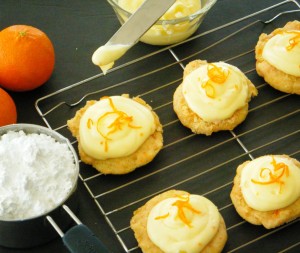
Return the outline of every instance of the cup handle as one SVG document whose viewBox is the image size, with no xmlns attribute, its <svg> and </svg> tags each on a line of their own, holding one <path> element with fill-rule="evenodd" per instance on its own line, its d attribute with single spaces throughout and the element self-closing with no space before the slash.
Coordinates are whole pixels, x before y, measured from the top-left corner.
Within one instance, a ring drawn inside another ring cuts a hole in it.
<svg viewBox="0 0 300 253">
<path fill-rule="evenodd" d="M 58 226 L 53 219 L 49 216 L 46 217 L 49 222 L 61 237 L 65 246 L 66 246 L 71 253 L 111 253 L 98 238 L 94 234 L 88 227 L 81 223 L 77 216 L 73 213 L 69 207 L 63 204 L 63 208 L 77 224 L 64 233 Z"/>
<path fill-rule="evenodd" d="M 74 226 L 67 231 L 62 238 L 64 244 L 68 249 L 71 253 L 108 253 L 110 252 L 103 244 L 93 233 L 88 227 L 82 224 L 77 224 L 79 225 Z"/>
</svg>

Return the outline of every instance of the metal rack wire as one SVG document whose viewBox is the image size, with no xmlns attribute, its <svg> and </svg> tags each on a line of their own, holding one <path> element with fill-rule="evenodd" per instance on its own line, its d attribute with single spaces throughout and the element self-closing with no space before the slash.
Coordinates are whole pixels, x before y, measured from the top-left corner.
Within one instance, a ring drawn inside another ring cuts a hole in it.
<svg viewBox="0 0 300 253">
<path fill-rule="evenodd" d="M 139 95 L 150 104 L 160 117 L 164 131 L 164 147 L 154 161 L 130 174 L 118 177 L 102 175 L 89 166 L 81 163 L 80 177 L 97 206 L 114 232 L 125 252 L 140 252 L 129 225 L 132 212 L 152 197 L 169 189 L 179 189 L 206 196 L 216 204 L 225 219 L 229 237 L 224 252 L 254 252 L 264 244 L 272 246 L 268 252 L 296 252 L 300 245 L 299 234 L 290 235 L 289 231 L 299 227 L 299 219 L 272 230 L 268 230 L 248 224 L 237 215 L 229 197 L 236 168 L 240 163 L 264 154 L 284 153 L 300 160 L 300 105 L 299 96 L 281 93 L 273 89 L 256 75 L 255 66 L 254 48 L 260 32 L 267 32 L 284 25 L 287 21 L 299 18 L 299 3 L 295 1 L 283 1 L 195 36 L 182 43 L 157 50 L 125 62 L 112 70 L 108 75 L 99 74 L 74 84 L 41 98 L 36 101 L 36 109 L 45 122 L 47 126 L 62 133 L 76 145 L 76 141 L 70 134 L 66 126 L 66 120 L 72 117 L 78 109 L 82 107 L 87 100 L 98 99 L 105 95 L 128 93 L 133 96 Z M 251 101 L 249 113 L 245 122 L 232 131 L 216 133 L 209 137 L 192 134 L 180 124 L 172 109 L 172 97 L 173 93 L 182 80 L 182 71 L 186 63 L 194 59 L 206 59 L 210 61 L 224 61 L 239 67 L 257 87 L 259 95 Z M 147 67 L 146 62 L 156 62 L 155 66 Z M 271 20 L 267 26 L 262 20 Z M 281 11 L 286 14 L 277 16 Z M 269 19 L 276 16 L 275 20 Z"/>
</svg>

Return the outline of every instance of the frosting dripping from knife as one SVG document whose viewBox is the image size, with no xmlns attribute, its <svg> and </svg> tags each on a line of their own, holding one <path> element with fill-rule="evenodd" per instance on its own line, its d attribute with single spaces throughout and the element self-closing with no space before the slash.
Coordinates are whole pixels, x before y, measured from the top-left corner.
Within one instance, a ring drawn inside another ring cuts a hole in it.
<svg viewBox="0 0 300 253">
<path fill-rule="evenodd" d="M 131 46 L 129 45 L 112 45 L 106 44 L 106 45 L 99 47 L 94 53 L 92 57 L 92 62 L 100 67 L 104 74 L 106 74 L 108 70 L 112 68 L 114 64 L 114 62 L 123 56 Z"/>
</svg>

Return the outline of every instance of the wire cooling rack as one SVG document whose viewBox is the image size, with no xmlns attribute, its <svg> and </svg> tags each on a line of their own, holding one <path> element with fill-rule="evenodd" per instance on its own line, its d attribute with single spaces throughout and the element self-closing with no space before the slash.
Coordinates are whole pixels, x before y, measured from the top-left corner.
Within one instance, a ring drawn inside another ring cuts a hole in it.
<svg viewBox="0 0 300 253">
<path fill-rule="evenodd" d="M 141 53 L 133 50 L 134 59 L 122 62 L 107 75 L 100 74 L 96 75 L 41 98 L 36 101 L 36 109 L 49 128 L 54 129 L 67 137 L 77 146 L 76 140 L 72 137 L 66 126 L 66 121 L 74 116 L 75 112 L 84 105 L 87 100 L 98 99 L 103 96 L 128 93 L 132 96 L 140 96 L 152 106 L 159 116 L 164 129 L 164 147 L 155 159 L 149 164 L 127 175 L 119 176 L 102 175 L 89 166 L 81 163 L 80 177 L 97 206 L 106 219 L 125 252 L 141 252 L 129 226 L 133 211 L 142 205 L 152 197 L 169 189 L 178 189 L 205 196 L 214 202 L 225 219 L 229 238 L 223 252 L 300 252 L 299 219 L 275 229 L 269 230 L 247 223 L 238 216 L 229 197 L 236 168 L 243 162 L 265 154 L 286 154 L 300 160 L 300 103 L 299 96 L 282 93 L 270 87 L 256 74 L 254 50 L 258 37 L 263 32 L 269 32 L 291 20 L 299 19 L 300 12 L 292 12 L 300 8 L 298 1 L 284 1 L 264 8 L 215 28 L 199 34 L 180 44 L 160 49 L 150 47 L 150 51 Z M 224 61 L 239 67 L 255 85 L 260 93 L 250 103 L 250 110 L 245 122 L 232 131 L 226 131 L 215 133 L 211 136 L 196 135 L 181 125 L 172 109 L 172 98 L 175 90 L 182 80 L 182 74 L 185 64 L 195 59 L 205 59 L 210 62 L 217 61 Z M 277 17 L 268 24 L 261 22 L 272 18 Z"/>
</svg>

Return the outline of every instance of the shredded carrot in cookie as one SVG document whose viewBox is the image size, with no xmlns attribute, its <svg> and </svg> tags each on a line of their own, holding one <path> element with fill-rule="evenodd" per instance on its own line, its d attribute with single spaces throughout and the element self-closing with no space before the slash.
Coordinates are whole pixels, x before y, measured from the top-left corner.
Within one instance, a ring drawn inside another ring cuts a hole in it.
<svg viewBox="0 0 300 253">
<path fill-rule="evenodd" d="M 282 163 L 277 163 L 274 157 L 272 155 L 272 160 L 271 164 L 273 167 L 273 172 L 271 169 L 267 168 L 261 168 L 260 171 L 260 178 L 264 180 L 260 181 L 254 179 L 251 179 L 252 182 L 257 184 L 266 185 L 277 183 L 280 185 L 280 191 L 281 189 L 281 188 L 284 183 L 281 178 L 285 175 L 287 178 L 289 175 L 289 168 L 285 163 L 281 162 Z"/>
<path fill-rule="evenodd" d="M 278 217 L 280 213 L 280 210 L 276 209 L 278 210 L 274 210 L 273 213 L 273 215 L 276 217 Z"/>
</svg>

